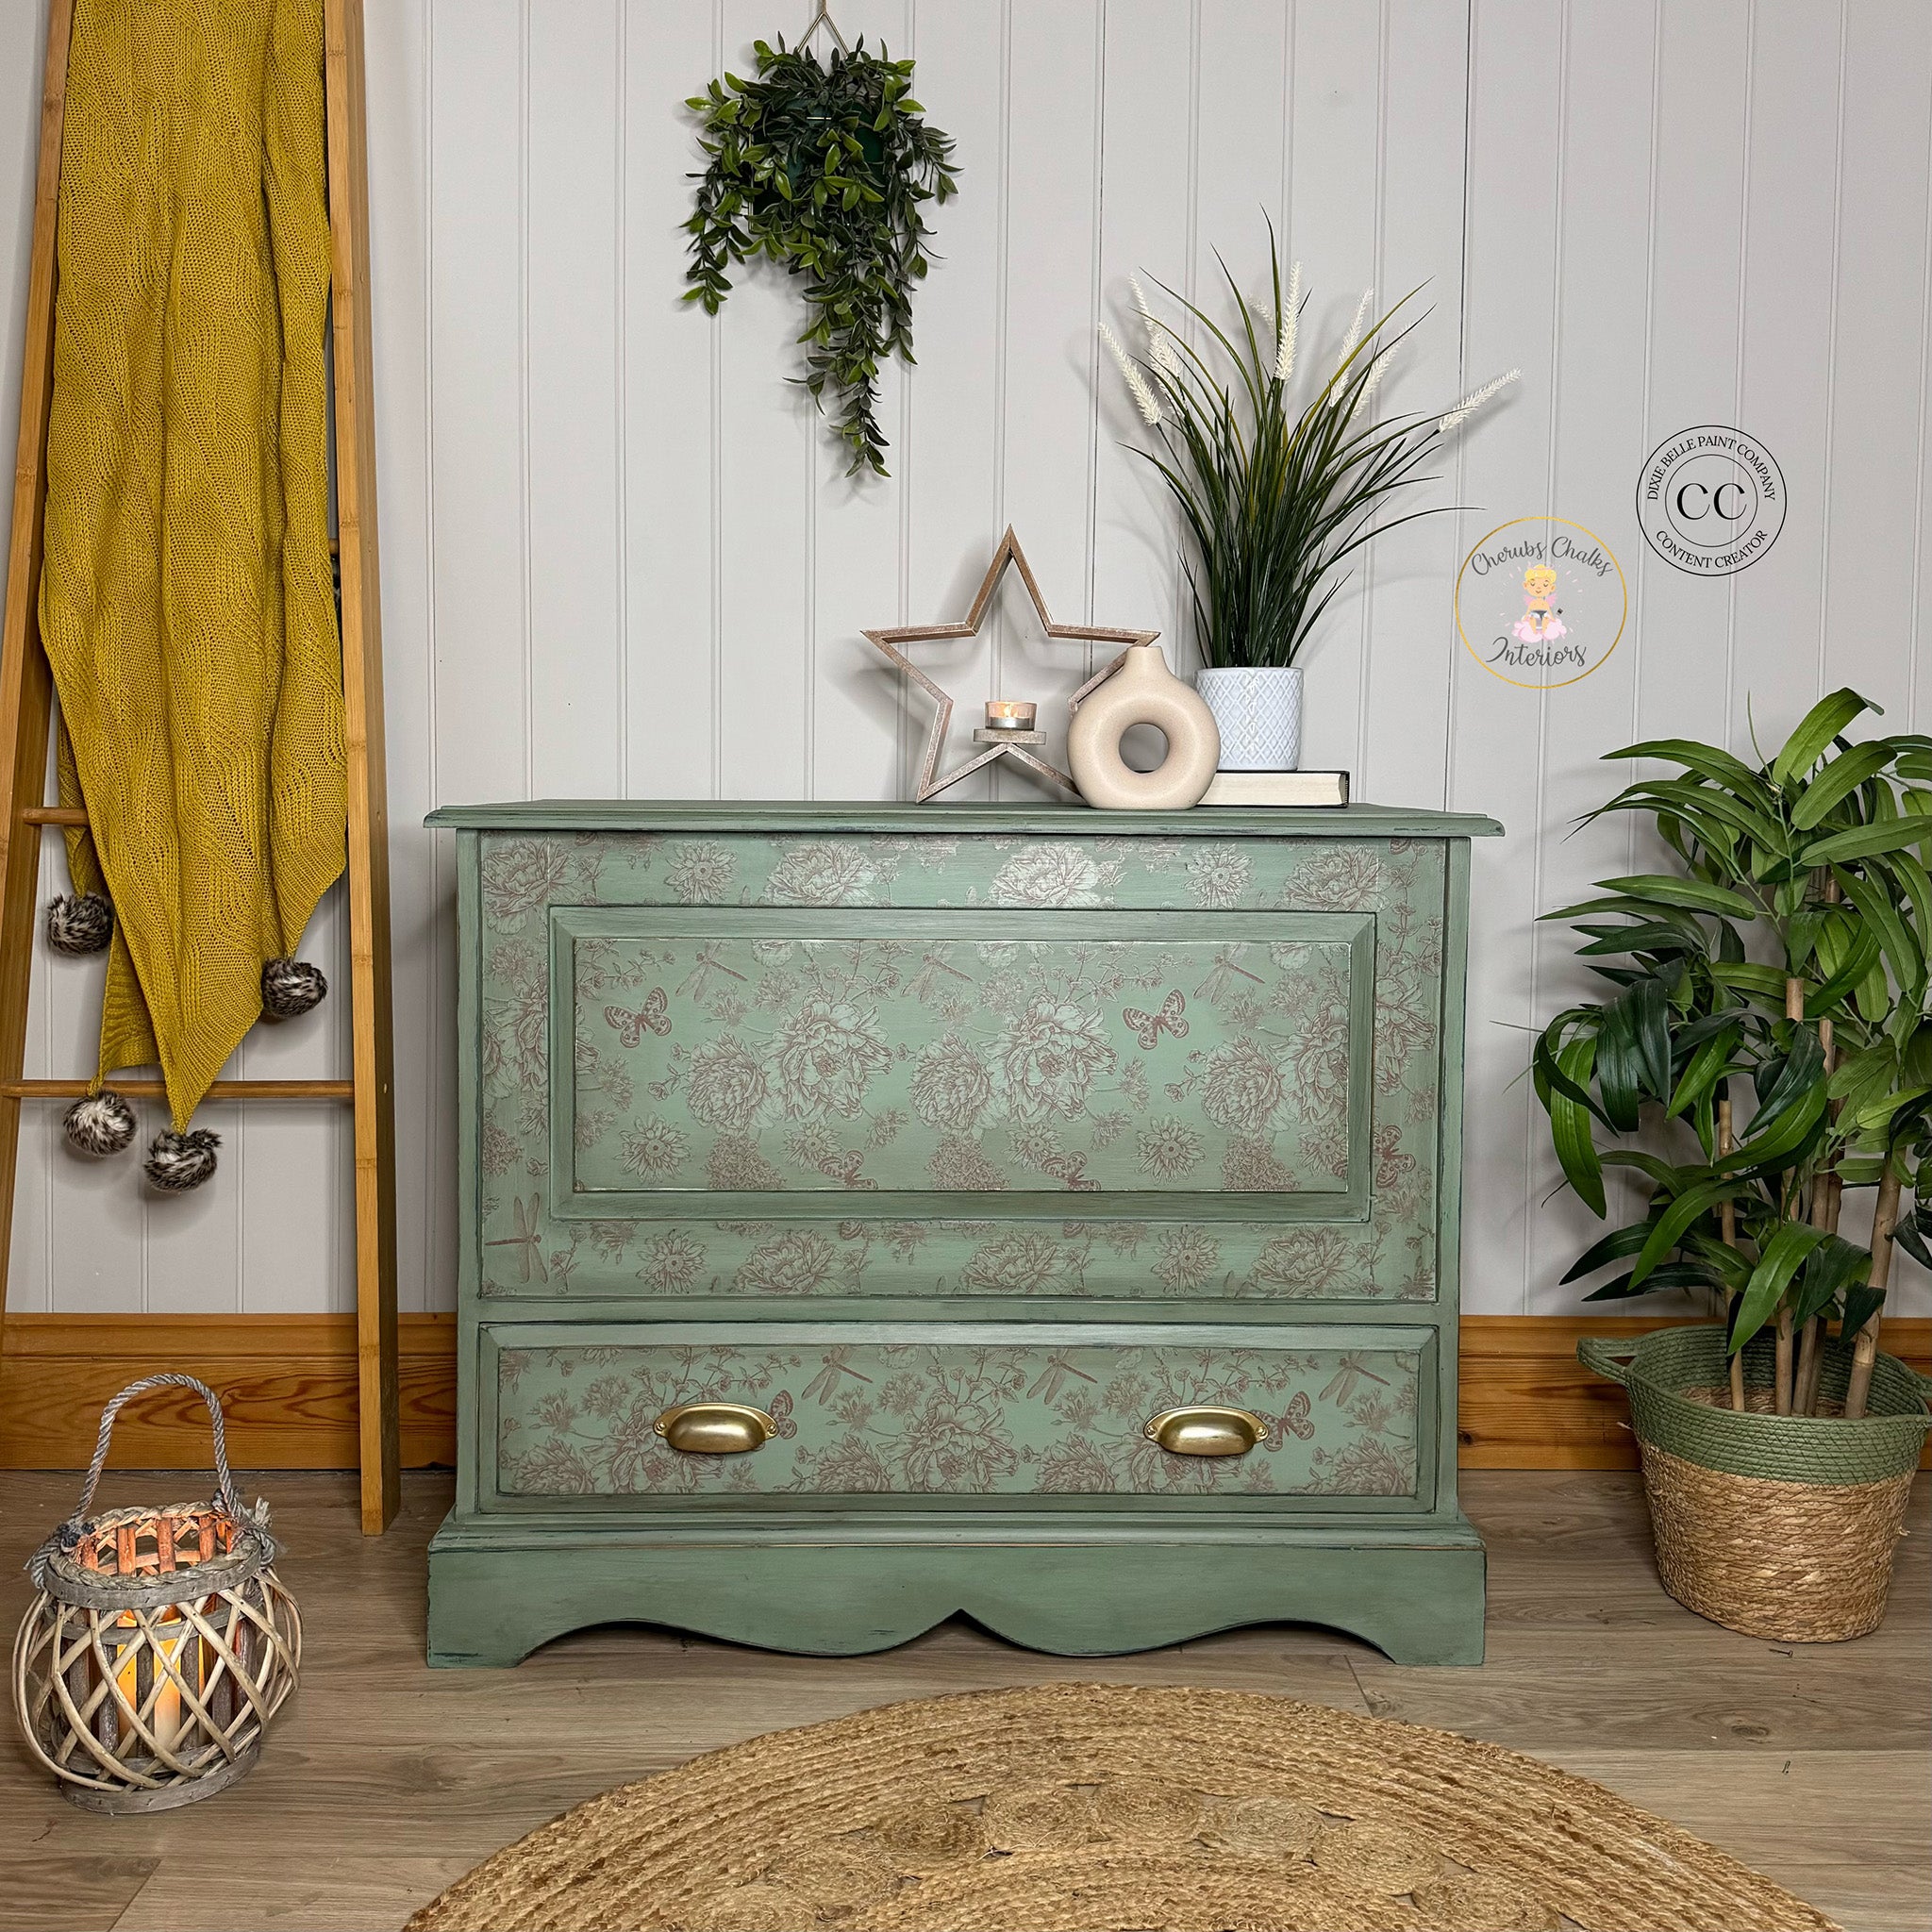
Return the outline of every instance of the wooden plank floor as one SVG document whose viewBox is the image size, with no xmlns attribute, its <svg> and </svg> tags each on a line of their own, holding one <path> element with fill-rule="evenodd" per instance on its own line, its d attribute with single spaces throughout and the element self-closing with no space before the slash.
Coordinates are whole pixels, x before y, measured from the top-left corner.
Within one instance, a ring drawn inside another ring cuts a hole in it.
<svg viewBox="0 0 1932 1932">
<path fill-rule="evenodd" d="M 895 1699 L 1066 1678 L 1254 1689 L 1450 1728 L 1522 1750 L 1604 1783 L 1730 1851 L 1861 1932 L 1927 1932 L 1932 1858 L 1932 1542 L 1923 1485 L 1884 1630 L 1851 1645 L 1774 1645 L 1724 1632 L 1680 1609 L 1657 1586 L 1640 1489 L 1628 1474 L 1489 1473 L 1464 1475 L 1467 1507 L 1491 1547 L 1490 1660 L 1480 1671 L 1401 1668 L 1348 1638 L 1297 1627 L 1235 1632 L 1137 1657 L 1078 1661 L 1038 1657 L 953 1624 L 896 1651 L 858 1659 L 788 1658 L 639 1628 L 603 1628 L 558 1641 L 514 1672 L 431 1672 L 423 1667 L 424 1546 L 449 1503 L 450 1478 L 435 1472 L 406 1476 L 404 1514 L 380 1542 L 358 1536 L 353 1476 L 276 1474 L 262 1481 L 291 1551 L 283 1571 L 305 1608 L 306 1676 L 255 1774 L 210 1805 L 150 1818 L 97 1819 L 64 1804 L 14 1740 L 0 1757 L 0 1928 L 184 1932 L 243 1927 L 389 1928 L 475 1861 L 575 1802 L 715 1746 Z M 32 1543 L 73 1506 L 72 1477 L 0 1474 L 0 1611 L 13 1627 L 29 1593 L 20 1568 Z M 112 1477 L 113 1499 L 187 1492 L 183 1477 Z"/>
</svg>

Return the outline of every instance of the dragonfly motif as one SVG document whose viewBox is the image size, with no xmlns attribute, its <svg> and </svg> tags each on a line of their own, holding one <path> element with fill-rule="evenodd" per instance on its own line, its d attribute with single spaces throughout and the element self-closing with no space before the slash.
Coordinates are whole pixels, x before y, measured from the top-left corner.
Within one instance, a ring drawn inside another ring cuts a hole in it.
<svg viewBox="0 0 1932 1932">
<path fill-rule="evenodd" d="M 1138 1043 L 1143 1052 L 1151 1052 L 1158 1046 L 1161 1033 L 1165 1031 L 1177 1040 L 1185 1038 L 1190 1030 L 1190 1023 L 1184 1018 L 1185 997 L 1177 988 L 1168 992 L 1158 1011 L 1151 1014 L 1131 1007 L 1124 1008 L 1123 1020 L 1135 1032 Z"/>
<path fill-rule="evenodd" d="M 1050 1357 L 1046 1367 L 1027 1390 L 1027 1398 L 1052 1402 L 1058 1396 L 1065 1378 L 1070 1374 L 1091 1384 L 1096 1383 L 1096 1377 L 1078 1369 L 1059 1355 Z"/>
<path fill-rule="evenodd" d="M 675 990 L 679 997 L 689 993 L 695 999 L 703 999 L 709 991 L 711 974 L 719 973 L 743 983 L 747 975 L 729 967 L 717 958 L 715 943 L 699 948 L 696 954 L 692 969 Z"/>
<path fill-rule="evenodd" d="M 1237 945 L 1222 948 L 1216 957 L 1206 979 L 1195 990 L 1196 997 L 1206 997 L 1211 1002 L 1218 1002 L 1227 993 L 1229 977 L 1238 975 L 1258 985 L 1264 984 L 1261 976 L 1236 963 L 1236 955 L 1244 949 Z"/>
<path fill-rule="evenodd" d="M 840 1378 L 848 1375 L 863 1383 L 870 1384 L 872 1378 L 849 1365 L 846 1359 L 847 1349 L 836 1348 L 823 1355 L 821 1371 L 802 1392 L 801 1400 L 816 1400 L 827 1406 L 842 1385 Z"/>
<path fill-rule="evenodd" d="M 1337 1373 L 1319 1392 L 1319 1399 L 1344 1406 L 1354 1395 L 1360 1380 L 1365 1379 L 1384 1387 L 1389 1386 L 1387 1380 L 1367 1369 L 1360 1355 L 1350 1353 L 1342 1356 Z"/>
<path fill-rule="evenodd" d="M 607 1006 L 603 1011 L 607 1022 L 618 1031 L 625 1049 L 637 1049 L 645 1028 L 660 1037 L 669 1036 L 673 1025 L 666 1014 L 667 1000 L 663 988 L 658 987 L 652 990 L 638 1011 L 634 1014 L 618 1005 Z"/>
<path fill-rule="evenodd" d="M 908 984 L 908 991 L 911 997 L 924 1002 L 931 993 L 936 974 L 944 974 L 970 984 L 971 978 L 969 974 L 950 965 L 929 950 L 924 956 L 920 969 Z"/>
<path fill-rule="evenodd" d="M 549 1275 L 541 1248 L 541 1232 L 539 1224 L 541 1196 L 532 1195 L 527 1218 L 522 1197 L 512 1197 L 514 1235 L 486 1241 L 485 1246 L 511 1246 L 519 1249 L 520 1283 L 528 1284 L 534 1273 L 536 1281 L 547 1284 Z"/>
</svg>

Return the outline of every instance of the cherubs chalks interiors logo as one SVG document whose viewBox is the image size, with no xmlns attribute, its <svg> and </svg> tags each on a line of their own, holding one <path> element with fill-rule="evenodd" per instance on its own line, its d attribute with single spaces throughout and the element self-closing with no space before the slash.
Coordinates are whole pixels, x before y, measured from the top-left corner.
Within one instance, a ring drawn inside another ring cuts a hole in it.
<svg viewBox="0 0 1932 1932">
<path fill-rule="evenodd" d="M 1637 509 L 1642 533 L 1657 554 L 1678 570 L 1694 575 L 1722 576 L 1745 569 L 1767 552 L 1782 528 L 1786 512 L 1785 483 L 1777 462 L 1759 441 L 1736 428 L 1706 425 L 1680 431 L 1658 445 L 1645 463 L 1637 490 Z"/>
<path fill-rule="evenodd" d="M 1574 682 L 1601 667 L 1620 640 L 1627 616 L 1627 596 L 1622 568 L 1607 545 L 1582 525 L 1553 517 L 1527 517 L 1503 525 L 1484 538 L 1467 557 L 1457 580 L 1456 615 L 1461 640 L 1484 668 L 1507 681 L 1531 689 L 1551 689 Z"/>
</svg>

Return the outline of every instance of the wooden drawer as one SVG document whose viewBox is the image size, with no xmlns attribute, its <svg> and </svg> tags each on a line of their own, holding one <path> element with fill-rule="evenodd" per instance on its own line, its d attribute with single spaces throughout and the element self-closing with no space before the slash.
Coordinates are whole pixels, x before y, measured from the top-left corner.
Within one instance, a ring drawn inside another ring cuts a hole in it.
<svg viewBox="0 0 1932 1932">
<path fill-rule="evenodd" d="M 1436 1340 L 1431 1328 L 955 1324 L 891 1327 L 760 1322 L 759 1325 L 502 1325 L 484 1328 L 479 1375 L 486 1463 L 495 1462 L 483 1507 L 554 1506 L 572 1498 L 649 1497 L 695 1499 L 947 1497 L 1316 1498 L 1433 1503 Z M 770 1418 L 774 1432 L 749 1454 L 691 1454 L 670 1448 L 657 1426 L 666 1413 L 695 1402 L 746 1405 Z M 1147 1437 L 1147 1424 L 1168 1411 L 1201 1405 L 1231 1406 L 1260 1417 L 1267 1432 L 1243 1455 L 1171 1454 Z"/>
</svg>

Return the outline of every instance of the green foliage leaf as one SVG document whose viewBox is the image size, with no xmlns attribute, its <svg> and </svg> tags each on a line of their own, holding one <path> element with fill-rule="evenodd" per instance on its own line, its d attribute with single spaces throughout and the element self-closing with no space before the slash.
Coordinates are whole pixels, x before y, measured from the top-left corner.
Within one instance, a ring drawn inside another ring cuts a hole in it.
<svg viewBox="0 0 1932 1932">
<path fill-rule="evenodd" d="M 1794 1222 L 1782 1223 L 1765 1246 L 1740 1304 L 1729 1341 L 1730 1352 L 1736 1354 L 1764 1324 L 1775 1309 L 1795 1272 L 1826 1238 L 1825 1231 Z"/>
<path fill-rule="evenodd" d="M 808 48 L 788 49 L 781 40 L 776 48 L 758 41 L 757 78 L 726 75 L 686 104 L 700 118 L 708 165 L 696 188 L 686 296 L 715 314 L 729 291 L 725 264 L 764 258 L 801 276 L 811 321 L 797 340 L 807 348 L 804 373 L 794 379 L 822 404 L 830 391 L 840 434 L 850 449 L 848 471 L 884 473 L 885 441 L 876 418 L 878 370 L 891 354 L 911 362 L 910 290 L 928 263 L 923 204 L 944 201 L 958 187 L 950 138 L 928 125 L 908 92 L 911 64 L 867 52 L 863 41 L 823 64 Z"/>
<path fill-rule="evenodd" d="M 1771 764 L 1771 777 L 1781 786 L 1788 787 L 1810 770 L 1835 737 L 1866 709 L 1882 710 L 1848 688 L 1842 688 L 1820 700 L 1805 716 Z"/>
</svg>

